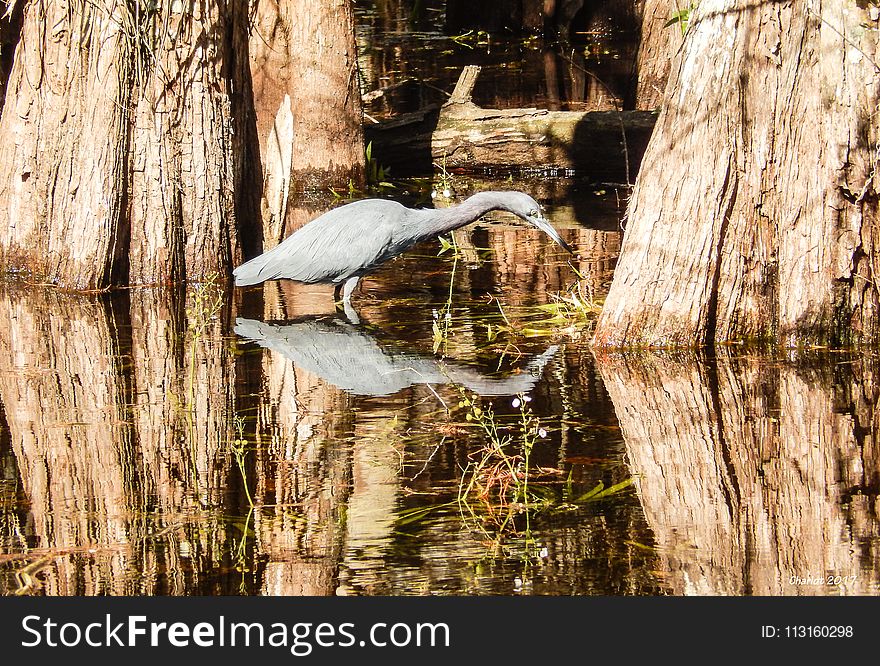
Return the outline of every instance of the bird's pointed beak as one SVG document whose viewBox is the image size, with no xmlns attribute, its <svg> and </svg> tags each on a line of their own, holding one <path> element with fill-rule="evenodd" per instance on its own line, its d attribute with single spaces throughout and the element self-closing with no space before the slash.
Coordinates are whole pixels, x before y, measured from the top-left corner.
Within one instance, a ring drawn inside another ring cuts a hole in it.
<svg viewBox="0 0 880 666">
<path fill-rule="evenodd" d="M 554 241 L 571 254 L 575 254 L 574 250 L 561 237 L 555 228 L 550 223 L 547 219 L 539 216 L 528 217 L 529 222 L 552 238 Z"/>
</svg>

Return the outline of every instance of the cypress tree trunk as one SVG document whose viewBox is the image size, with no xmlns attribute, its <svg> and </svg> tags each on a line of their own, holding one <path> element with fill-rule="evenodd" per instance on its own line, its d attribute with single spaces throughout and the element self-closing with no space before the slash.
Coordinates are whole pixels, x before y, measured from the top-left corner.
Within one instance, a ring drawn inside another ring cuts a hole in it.
<svg viewBox="0 0 880 666">
<path fill-rule="evenodd" d="M 347 0 L 262 0 L 256 6 L 250 52 L 258 132 L 262 156 L 264 184 L 263 216 L 265 248 L 271 247 L 292 231 L 286 223 L 287 198 L 308 189 L 348 186 L 350 179 L 357 186 L 363 185 L 364 153 L 361 98 L 359 89 L 352 3 Z"/>
<path fill-rule="evenodd" d="M 0 121 L 0 262 L 5 270 L 18 270 L 66 288 L 92 289 L 120 283 L 151 283 L 203 278 L 211 273 L 228 274 L 230 265 L 241 260 L 235 209 L 245 210 L 255 188 L 245 182 L 249 122 L 253 120 L 247 67 L 236 56 L 236 45 L 246 44 L 247 6 L 218 0 L 194 0 L 190 2 L 133 3 L 32 0 L 23 4 L 22 26 Z"/>
<path fill-rule="evenodd" d="M 188 7 L 192 12 L 175 12 L 167 2 L 163 14 L 148 18 L 149 27 L 160 31 L 153 47 L 155 64 L 145 60 L 146 73 L 136 108 L 132 150 L 134 163 L 131 193 L 131 231 L 130 282 L 150 283 L 203 278 L 210 273 L 226 274 L 230 264 L 240 259 L 235 220 L 236 151 L 234 147 L 230 73 L 233 69 L 224 46 L 225 36 L 235 27 L 225 1 L 201 0 Z"/>
<path fill-rule="evenodd" d="M 115 4 L 108 12 L 91 3 L 31 1 L 24 8 L 21 38 L 9 78 L 0 126 L 0 263 L 7 269 L 25 270 L 36 278 L 75 288 L 95 288 L 108 284 L 114 265 L 126 251 L 123 214 L 127 185 L 128 114 L 131 67 L 129 42 L 123 28 L 127 19 L 125 9 Z"/>
<path fill-rule="evenodd" d="M 682 29 L 687 25 L 681 22 L 667 26 L 667 22 L 676 14 L 687 7 L 688 3 L 681 0 L 638 0 L 636 10 L 640 18 L 640 36 L 637 60 L 637 72 L 636 108 L 648 110 L 659 108 L 662 103 L 672 61 L 682 44 L 684 37 Z"/>
<path fill-rule="evenodd" d="M 627 213 L 628 222 L 620 261 L 594 337 L 596 345 L 699 345 L 754 338 L 770 339 L 787 346 L 876 340 L 880 335 L 878 286 L 874 271 L 875 246 L 880 238 L 877 222 L 878 193 L 874 178 L 877 156 L 878 32 L 860 27 L 871 21 L 867 12 L 844 0 L 805 3 L 779 2 L 758 5 L 742 0 L 704 0 L 692 16 L 682 50 L 674 63 L 661 115 L 647 151 Z"/>
</svg>

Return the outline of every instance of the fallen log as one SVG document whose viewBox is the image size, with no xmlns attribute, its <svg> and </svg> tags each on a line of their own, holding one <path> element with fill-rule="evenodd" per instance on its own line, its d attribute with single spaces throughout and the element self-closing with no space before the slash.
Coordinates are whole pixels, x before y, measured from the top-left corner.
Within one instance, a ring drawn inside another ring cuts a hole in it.
<svg viewBox="0 0 880 666">
<path fill-rule="evenodd" d="M 633 182 L 656 120 L 656 113 L 649 111 L 604 111 L 586 112 L 552 111 L 533 108 L 500 110 L 479 108 L 470 100 L 479 67 L 466 67 L 449 101 L 443 105 L 400 116 L 365 127 L 366 140 L 372 142 L 372 155 L 396 176 L 420 176 L 432 174 L 434 164 L 445 164 L 445 168 L 474 172 L 562 171 L 598 182 L 629 183 Z"/>
</svg>

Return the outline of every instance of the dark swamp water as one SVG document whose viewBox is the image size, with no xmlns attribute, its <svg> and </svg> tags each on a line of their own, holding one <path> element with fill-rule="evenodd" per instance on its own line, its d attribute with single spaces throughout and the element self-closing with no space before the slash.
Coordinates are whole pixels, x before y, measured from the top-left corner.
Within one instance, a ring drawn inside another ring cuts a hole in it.
<svg viewBox="0 0 880 666">
<path fill-rule="evenodd" d="M 447 181 L 401 183 L 387 196 L 430 203 L 430 188 L 450 186 L 455 200 L 481 188 L 519 188 L 533 194 L 580 257 L 573 261 L 540 233 L 504 217 L 457 232 L 452 250 L 427 242 L 365 279 L 354 301 L 362 323 L 353 325 L 333 310 L 330 288 L 277 283 L 241 290 L 222 283 L 191 286 L 184 294 L 137 288 L 99 296 L 0 286 L 0 590 L 4 594 L 65 595 L 513 595 L 823 595 L 876 594 L 880 588 L 880 358 L 875 350 L 730 350 L 707 357 L 682 353 L 598 354 L 587 346 L 590 318 L 609 285 L 619 249 L 626 190 L 575 179 L 488 181 L 452 173 Z M 367 90 L 413 75 L 449 91 L 463 63 L 485 65 L 474 100 L 487 106 L 550 106 L 543 48 L 516 36 L 457 40 L 443 34 L 439 3 L 427 2 L 418 16 L 402 10 L 395 20 L 358 3 Z M 591 62 L 625 72 L 628 47 L 608 46 Z M 589 104 L 575 80 L 561 77 L 561 105 Z M 576 295 L 587 315 L 572 312 Z M 371 112 L 389 112 L 385 98 Z"/>
</svg>

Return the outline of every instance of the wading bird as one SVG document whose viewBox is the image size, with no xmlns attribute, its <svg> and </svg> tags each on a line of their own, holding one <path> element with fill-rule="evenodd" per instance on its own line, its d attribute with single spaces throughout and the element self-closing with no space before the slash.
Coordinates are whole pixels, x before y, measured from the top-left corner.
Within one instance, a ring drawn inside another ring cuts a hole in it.
<svg viewBox="0 0 880 666">
<path fill-rule="evenodd" d="M 243 264 L 233 271 L 236 286 L 251 285 L 274 279 L 288 279 L 306 283 L 336 283 L 335 297 L 338 302 L 341 289 L 347 313 L 350 308 L 350 298 L 361 277 L 417 244 L 471 223 L 491 210 L 503 210 L 514 214 L 541 230 L 569 252 L 574 252 L 541 214 L 540 206 L 529 195 L 516 191 L 489 191 L 475 194 L 460 204 L 443 209 L 411 209 L 391 200 L 369 199 L 348 204 L 329 211 L 299 229 L 275 247 Z"/>
</svg>

